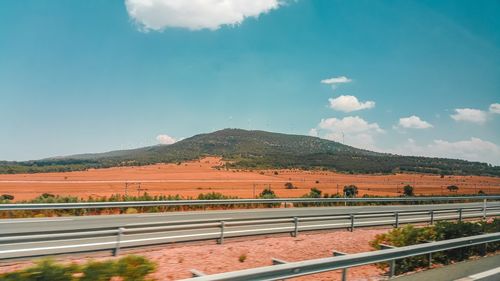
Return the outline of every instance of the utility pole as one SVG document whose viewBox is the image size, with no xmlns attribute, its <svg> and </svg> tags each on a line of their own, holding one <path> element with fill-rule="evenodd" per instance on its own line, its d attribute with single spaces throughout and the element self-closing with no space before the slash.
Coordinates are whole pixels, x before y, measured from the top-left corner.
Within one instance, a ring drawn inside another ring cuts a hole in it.
<svg viewBox="0 0 500 281">
<path fill-rule="evenodd" d="M 140 192 L 142 191 L 146 191 L 149 189 L 143 188 L 145 189 L 141 188 L 141 183 L 139 183 L 141 182 L 137 183 L 137 194 L 138 198 L 140 196 Z"/>
<path fill-rule="evenodd" d="M 343 195 L 344 199 L 348 198 L 347 197 L 347 191 L 345 186 L 343 190 Z M 347 206 L 347 201 L 348 200 L 344 200 L 344 206 Z"/>
</svg>

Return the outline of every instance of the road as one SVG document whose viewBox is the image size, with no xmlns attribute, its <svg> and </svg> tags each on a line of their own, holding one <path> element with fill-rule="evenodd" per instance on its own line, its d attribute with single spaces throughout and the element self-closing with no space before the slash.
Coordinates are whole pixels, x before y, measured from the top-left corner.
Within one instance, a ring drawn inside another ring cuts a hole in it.
<svg viewBox="0 0 500 281">
<path fill-rule="evenodd" d="M 0 219 L 0 237 L 13 234 L 18 234 L 34 232 L 39 233 L 47 233 L 64 230 L 71 231 L 75 231 L 93 229 L 106 229 L 122 227 L 130 227 L 150 224 L 183 221 L 224 220 L 245 219 L 259 219 L 277 217 L 286 217 L 316 215 L 329 215 L 355 213 L 370 212 L 421 210 L 476 207 L 483 207 L 482 203 L 461 203 L 457 204 L 408 205 L 365 206 L 335 207 L 295 208 L 275 208 L 259 209 L 212 211 L 197 211 L 179 212 L 153 213 L 126 215 L 77 216 L 73 217 L 37 218 L 23 219 Z M 487 207 L 500 206 L 500 202 L 488 202 Z"/>
<path fill-rule="evenodd" d="M 459 208 L 482 207 L 482 203 L 382 206 L 294 208 L 192 212 L 187 212 L 127 215 L 94 216 L 33 219 L 16 219 L 0 220 L 0 259 L 83 251 L 111 250 L 117 246 L 117 236 L 115 232 L 118 227 L 122 227 L 126 229 L 120 240 L 121 247 L 130 247 L 175 242 L 215 239 L 219 238 L 221 234 L 221 229 L 219 221 L 225 221 L 224 237 L 230 237 L 265 234 L 294 232 L 294 223 L 292 217 L 297 216 L 301 217 L 298 227 L 298 231 L 343 228 L 350 227 L 351 223 L 349 216 L 341 216 L 334 218 L 324 216 L 330 216 L 346 214 L 357 214 L 354 223 L 355 227 L 382 225 L 391 225 L 395 223 L 395 218 L 392 214 L 376 215 L 367 215 L 362 213 L 392 211 L 390 212 L 440 210 L 452 208 Z M 89 236 L 79 236 L 68 238 L 54 237 L 42 240 L 35 235 L 64 231 L 80 231 L 99 230 L 104 233 L 93 233 Z M 399 215 L 399 223 L 428 222 L 430 218 L 429 213 Z M 165 229 L 165 224 L 174 222 L 192 225 L 197 223 L 210 221 L 204 226 L 188 229 Z M 454 219 L 459 218 L 457 212 L 435 212 L 434 219 Z M 472 217 L 482 217 L 482 212 L 478 210 L 471 212 L 464 211 L 463 218 Z M 281 221 L 262 222 L 262 220 L 278 217 L 289 217 Z M 487 207 L 500 207 L 500 202 L 490 202 Z M 489 211 L 489 215 L 500 215 L 500 209 Z M 6 237 L 19 237 L 19 241 L 6 240 Z M 240 220 L 251 220 L 243 225 Z M 306 216 L 321 216 L 314 218 L 302 218 Z M 156 225 L 157 229 L 149 228 Z"/>
<path fill-rule="evenodd" d="M 68 217 L 39 218 L 21 219 L 0 219 L 0 237 L 14 234 L 19 235 L 19 234 L 35 232 L 38 233 L 47 233 L 65 230 L 70 231 L 74 231 L 94 229 L 115 229 L 119 227 L 130 227 L 160 223 L 184 221 L 196 221 L 215 220 L 258 219 L 277 217 L 309 216 L 310 215 L 328 215 L 371 212 L 398 211 L 405 211 L 434 210 L 454 208 L 483 207 L 483 203 L 459 203 L 457 204 L 408 205 L 355 206 L 339 207 L 284 208 L 251 209 L 239 210 L 192 211 L 182 212 L 152 213 L 125 215 L 80 216 Z M 487 207 L 496 207 L 500 206 L 500 202 L 488 202 Z"/>
</svg>

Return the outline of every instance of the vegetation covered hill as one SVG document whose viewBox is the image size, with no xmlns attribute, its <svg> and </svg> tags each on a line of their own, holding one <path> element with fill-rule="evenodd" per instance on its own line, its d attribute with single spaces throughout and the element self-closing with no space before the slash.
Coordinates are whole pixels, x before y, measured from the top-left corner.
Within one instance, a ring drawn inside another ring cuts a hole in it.
<svg viewBox="0 0 500 281">
<path fill-rule="evenodd" d="M 483 163 L 451 159 L 403 156 L 380 153 L 359 149 L 336 142 L 308 136 L 291 135 L 261 131 L 250 131 L 238 129 L 225 129 L 211 133 L 197 135 L 180 141 L 171 145 L 159 145 L 129 150 L 125 150 L 96 154 L 86 154 L 24 162 L 0 162 L 0 173 L 13 173 L 84 170 L 82 169 L 134 165 L 144 165 L 156 163 L 173 163 L 188 160 L 197 159 L 204 156 L 221 156 L 225 159 L 231 161 L 228 167 L 257 169 L 266 168 L 291 168 L 336 170 L 340 172 L 365 173 L 424 172 L 422 173 L 492 175 L 500 176 L 500 168 Z"/>
</svg>

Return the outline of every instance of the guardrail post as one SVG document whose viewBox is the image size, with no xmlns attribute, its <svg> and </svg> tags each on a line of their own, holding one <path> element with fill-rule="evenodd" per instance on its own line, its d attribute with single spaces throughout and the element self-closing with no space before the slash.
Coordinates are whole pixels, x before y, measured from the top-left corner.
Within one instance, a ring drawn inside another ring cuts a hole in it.
<svg viewBox="0 0 500 281">
<path fill-rule="evenodd" d="M 341 279 L 342 281 L 346 281 L 347 279 L 347 268 L 343 268 L 342 271 Z M 341 256 L 346 255 L 346 253 L 338 251 L 333 251 L 333 256 Z"/>
<path fill-rule="evenodd" d="M 390 263 L 390 265 L 389 278 L 393 278 L 395 276 L 396 260 L 391 260 Z"/>
<path fill-rule="evenodd" d="M 190 271 L 192 275 L 192 277 L 201 277 L 206 275 L 206 274 L 202 272 L 195 269 L 191 269 Z"/>
<path fill-rule="evenodd" d="M 395 228 L 398 228 L 399 226 L 399 213 L 397 212 L 395 212 Z"/>
<path fill-rule="evenodd" d="M 430 212 L 430 225 L 433 225 L 434 223 L 434 212 L 432 209 Z"/>
<path fill-rule="evenodd" d="M 275 265 L 284 264 L 289 263 L 285 261 L 280 259 L 272 258 L 272 264 Z M 284 281 L 287 279 L 280 279 L 277 281 Z"/>
<path fill-rule="evenodd" d="M 350 214 L 350 221 L 351 225 L 350 227 L 350 231 L 353 232 L 354 228 L 354 214 Z"/>
<path fill-rule="evenodd" d="M 294 231 L 292 232 L 292 236 L 295 237 L 299 236 L 298 235 L 298 221 L 299 223 L 298 217 L 294 217 Z"/>
<path fill-rule="evenodd" d="M 272 258 L 272 264 L 275 265 L 282 264 L 286 264 L 287 262 L 283 260 L 275 258 Z"/>
<path fill-rule="evenodd" d="M 460 208 L 458 209 L 459 215 L 458 221 L 461 222 L 462 222 L 462 208 Z"/>
<path fill-rule="evenodd" d="M 289 262 L 280 259 L 272 258 L 272 265 L 274 265 L 285 264 Z M 287 279 L 278 279 L 278 281 L 284 281 Z"/>
<path fill-rule="evenodd" d="M 224 235 L 225 225 L 225 221 L 221 221 L 220 224 L 221 233 L 220 231 L 220 237 L 218 241 L 218 244 L 223 244 L 224 240 Z"/>
<path fill-rule="evenodd" d="M 484 245 L 482 250 L 482 254 L 484 257 L 487 253 L 488 243 L 484 243 Z"/>
<path fill-rule="evenodd" d="M 427 254 L 428 256 L 428 268 L 431 268 L 432 266 L 432 252 L 431 252 Z M 434 242 L 436 241 L 430 240 L 426 240 L 423 242 L 430 243 Z"/>
<path fill-rule="evenodd" d="M 118 256 L 120 251 L 120 246 L 122 237 L 124 230 L 125 229 L 121 227 L 118 229 L 117 238 L 115 249 L 113 253 L 113 256 Z"/>
<path fill-rule="evenodd" d="M 486 219 L 487 201 L 487 199 L 484 199 L 483 202 L 483 219 Z"/>
<path fill-rule="evenodd" d="M 396 265 L 396 261 L 395 259 L 388 261 L 389 265 L 389 278 L 393 278 L 395 275 Z M 389 245 L 383 244 L 379 244 L 382 250 L 385 249 L 392 249 L 397 247 Z"/>
</svg>

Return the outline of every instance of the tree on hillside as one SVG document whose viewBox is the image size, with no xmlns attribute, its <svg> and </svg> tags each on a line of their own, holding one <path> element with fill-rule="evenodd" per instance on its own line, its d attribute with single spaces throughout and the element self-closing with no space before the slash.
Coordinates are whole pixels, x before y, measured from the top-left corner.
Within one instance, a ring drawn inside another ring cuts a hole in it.
<svg viewBox="0 0 500 281">
<path fill-rule="evenodd" d="M 344 186 L 343 191 L 345 196 L 348 197 L 355 197 L 358 193 L 358 187 L 354 185 L 347 185 L 349 186 Z"/>
<path fill-rule="evenodd" d="M 412 196 L 416 195 L 414 193 L 414 188 L 410 185 L 405 185 L 403 188 L 403 195 L 406 196 Z"/>
<path fill-rule="evenodd" d="M 294 183 L 288 182 L 284 184 L 285 188 L 288 189 L 296 189 L 297 187 L 292 184 Z"/>
<path fill-rule="evenodd" d="M 451 192 L 456 192 L 454 193 L 458 192 L 459 188 L 459 187 L 455 185 L 451 185 L 446 188 Z"/>
</svg>

